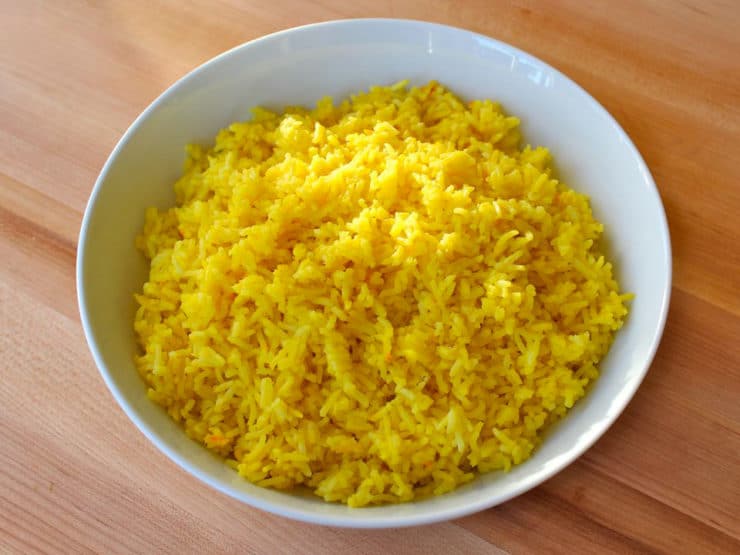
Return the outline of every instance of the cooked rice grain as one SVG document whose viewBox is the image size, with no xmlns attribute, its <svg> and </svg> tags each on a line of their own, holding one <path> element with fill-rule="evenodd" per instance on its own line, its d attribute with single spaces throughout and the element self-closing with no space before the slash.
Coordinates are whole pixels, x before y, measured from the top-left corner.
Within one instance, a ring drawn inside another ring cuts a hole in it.
<svg viewBox="0 0 740 555">
<path fill-rule="evenodd" d="M 549 152 L 543 147 L 520 149 L 519 121 L 488 100 L 465 103 L 434 81 L 422 88 L 375 87 L 335 106 L 327 97 L 313 111 L 290 107 L 280 114 L 257 108 L 251 121 L 233 124 L 219 133 L 212 149 L 190 146 L 184 174 L 175 185 L 177 206 L 166 210 L 148 209 L 144 231 L 136 243 L 151 262 L 149 278 L 139 296 L 135 327 L 144 354 L 136 359 L 152 400 L 162 405 L 191 437 L 221 455 L 247 479 L 259 485 L 284 489 L 303 484 L 325 499 L 354 506 L 403 501 L 445 493 L 474 478 L 476 472 L 507 470 L 530 456 L 548 425 L 562 416 L 584 394 L 628 309 L 598 242 L 603 226 L 593 218 L 587 198 L 553 179 Z"/>
</svg>

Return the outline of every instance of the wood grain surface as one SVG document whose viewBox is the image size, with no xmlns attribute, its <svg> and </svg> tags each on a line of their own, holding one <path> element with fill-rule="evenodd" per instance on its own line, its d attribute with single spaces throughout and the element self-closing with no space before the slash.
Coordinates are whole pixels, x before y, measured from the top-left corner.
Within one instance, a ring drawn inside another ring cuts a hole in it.
<svg viewBox="0 0 740 555">
<path fill-rule="evenodd" d="M 740 553 L 740 29 L 740 4 L 735 0 L 544 2 L 342 0 L 60 1 L 0 0 L 0 553 L 452 553 Z M 340 530 L 296 523 L 249 508 L 208 488 L 175 466 L 133 427 L 104 387 L 85 344 L 76 306 L 74 268 L 79 223 L 96 176 L 118 138 L 141 110 L 177 78 L 209 58 L 240 43 L 280 29 L 322 20 L 368 16 L 428 19 L 479 31 L 527 50 L 568 74 L 604 104 L 634 140 L 655 176 L 667 211 L 674 249 L 674 290 L 665 337 L 646 381 L 615 426 L 579 460 L 540 487 L 501 506 L 457 521 L 412 529 L 381 531 Z"/>
</svg>

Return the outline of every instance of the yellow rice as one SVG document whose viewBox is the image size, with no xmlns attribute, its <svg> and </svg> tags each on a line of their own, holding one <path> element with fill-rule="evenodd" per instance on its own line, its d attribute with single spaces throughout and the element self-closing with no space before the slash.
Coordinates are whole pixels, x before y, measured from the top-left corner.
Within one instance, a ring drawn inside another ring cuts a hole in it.
<svg viewBox="0 0 740 555">
<path fill-rule="evenodd" d="M 315 109 L 289 108 L 281 114 L 255 108 L 252 120 L 233 124 L 219 133 L 211 149 L 190 145 L 184 175 L 175 183 L 177 206 L 166 210 L 149 209 L 138 246 L 150 261 L 150 275 L 138 299 L 135 327 L 143 354 L 136 359 L 152 400 L 162 405 L 192 438 L 224 457 L 243 477 L 259 485 L 281 489 L 304 485 L 323 498 L 352 506 L 405 501 L 448 492 L 483 471 L 506 470 L 530 457 L 547 426 L 562 416 L 584 394 L 626 313 L 625 300 L 597 243 L 604 228 L 593 218 L 587 198 L 554 179 L 546 148 L 520 148 L 519 121 L 488 100 L 466 103 L 433 81 L 424 87 L 374 87 L 335 106 L 327 97 Z"/>
</svg>

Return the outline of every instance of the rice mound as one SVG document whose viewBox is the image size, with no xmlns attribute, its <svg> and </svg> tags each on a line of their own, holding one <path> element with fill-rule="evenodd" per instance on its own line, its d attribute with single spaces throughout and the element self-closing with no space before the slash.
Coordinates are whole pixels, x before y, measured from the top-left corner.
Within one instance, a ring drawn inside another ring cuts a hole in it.
<svg viewBox="0 0 740 555">
<path fill-rule="evenodd" d="M 284 489 L 304 485 L 324 499 L 354 506 L 405 501 L 448 492 L 481 472 L 506 469 L 527 459 L 541 440 L 542 430 L 568 412 L 598 374 L 597 366 L 627 314 L 625 300 L 597 243 L 604 227 L 593 218 L 588 199 L 553 178 L 549 152 L 543 147 L 520 149 L 519 121 L 488 100 L 465 103 L 436 82 L 410 90 L 405 82 L 388 87 L 374 87 L 335 106 L 327 97 L 311 111 L 291 106 L 281 114 L 255 108 L 252 119 L 223 128 L 210 149 L 190 145 L 184 175 L 174 184 L 178 205 L 163 211 L 150 208 L 137 245 L 150 261 L 150 275 L 137 299 L 135 328 L 143 353 L 136 361 L 151 398 L 183 426 L 188 435 L 225 458 L 243 477 L 262 486 Z"/>
</svg>

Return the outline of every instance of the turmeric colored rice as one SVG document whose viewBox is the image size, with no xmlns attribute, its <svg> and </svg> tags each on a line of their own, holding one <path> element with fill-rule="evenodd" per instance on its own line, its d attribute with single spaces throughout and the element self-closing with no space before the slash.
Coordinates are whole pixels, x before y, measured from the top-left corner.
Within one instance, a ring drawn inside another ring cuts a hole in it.
<svg viewBox="0 0 740 555">
<path fill-rule="evenodd" d="M 143 352 L 136 360 L 151 399 L 165 408 L 189 436 L 225 458 L 244 478 L 258 485 L 282 489 L 305 486 L 323 499 L 356 507 L 406 501 L 448 492 L 482 472 L 506 470 L 530 457 L 548 426 L 566 413 L 598 375 L 598 365 L 627 314 L 626 301 L 598 244 L 604 228 L 592 215 L 588 199 L 554 178 L 547 148 L 520 147 L 519 121 L 488 100 L 465 103 L 438 83 L 374 87 L 336 105 L 327 97 L 312 110 L 290 107 L 280 114 L 256 108 L 251 120 L 230 125 L 218 134 L 213 147 L 190 146 L 183 176 L 174 184 L 178 204 L 164 211 L 150 208 L 137 245 L 150 261 L 150 275 L 137 299 L 135 329 Z"/>
</svg>

